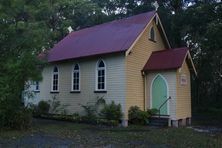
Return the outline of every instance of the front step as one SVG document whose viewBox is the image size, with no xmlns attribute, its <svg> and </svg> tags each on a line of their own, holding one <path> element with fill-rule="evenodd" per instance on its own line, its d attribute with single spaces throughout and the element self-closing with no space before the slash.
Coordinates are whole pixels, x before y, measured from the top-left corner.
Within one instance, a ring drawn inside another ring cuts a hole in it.
<svg viewBox="0 0 222 148">
<path fill-rule="evenodd" d="M 148 125 L 152 126 L 165 127 L 169 126 L 168 125 L 168 122 L 169 118 L 163 117 L 158 118 L 160 117 L 151 117 L 150 120 L 150 124 Z"/>
</svg>

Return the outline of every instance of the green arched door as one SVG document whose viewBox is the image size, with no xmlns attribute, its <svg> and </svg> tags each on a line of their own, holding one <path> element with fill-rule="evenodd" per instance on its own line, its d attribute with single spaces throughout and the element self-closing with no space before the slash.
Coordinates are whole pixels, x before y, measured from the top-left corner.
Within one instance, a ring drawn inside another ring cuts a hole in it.
<svg viewBox="0 0 222 148">
<path fill-rule="evenodd" d="M 163 78 L 159 75 L 154 79 L 154 80 L 152 84 L 152 108 L 160 109 L 159 108 L 167 99 L 167 95 L 168 91 L 167 89 L 167 85 Z M 167 108 L 168 106 L 166 102 L 162 107 L 160 111 L 161 116 L 162 115 L 166 115 L 168 114 L 167 112 Z"/>
</svg>

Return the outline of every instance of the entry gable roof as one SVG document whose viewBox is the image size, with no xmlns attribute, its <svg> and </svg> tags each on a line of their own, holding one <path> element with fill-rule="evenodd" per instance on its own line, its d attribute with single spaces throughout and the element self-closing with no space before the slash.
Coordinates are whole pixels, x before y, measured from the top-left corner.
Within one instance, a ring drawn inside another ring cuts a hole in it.
<svg viewBox="0 0 222 148">
<path fill-rule="evenodd" d="M 114 21 L 103 24 L 88 28 L 77 31 L 71 33 L 62 40 L 51 49 L 48 54 L 48 62 L 52 62 L 65 60 L 84 57 L 92 56 L 111 53 L 119 52 L 123 52 L 130 48 L 133 43 L 139 35 L 145 28 L 148 23 L 149 23 L 156 13 L 154 11 L 149 12 Z"/>
<path fill-rule="evenodd" d="M 196 75 L 196 71 L 189 53 L 189 49 L 186 47 L 181 47 L 183 48 L 178 48 L 165 50 L 153 52 L 145 65 L 143 69 L 143 71 L 150 71 L 165 70 L 176 69 L 181 68 L 183 64 L 187 57 L 188 55 L 189 57 L 187 58 L 191 60 L 191 66 L 195 73 Z"/>
</svg>

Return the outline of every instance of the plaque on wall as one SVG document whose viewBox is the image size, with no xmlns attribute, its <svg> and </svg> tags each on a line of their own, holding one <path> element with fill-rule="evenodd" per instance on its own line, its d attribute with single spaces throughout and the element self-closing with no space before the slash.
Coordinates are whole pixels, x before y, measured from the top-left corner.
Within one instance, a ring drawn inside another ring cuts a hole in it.
<svg viewBox="0 0 222 148">
<path fill-rule="evenodd" d="M 183 85 L 187 85 L 187 78 L 185 74 L 182 74 L 180 77 L 180 84 Z"/>
</svg>

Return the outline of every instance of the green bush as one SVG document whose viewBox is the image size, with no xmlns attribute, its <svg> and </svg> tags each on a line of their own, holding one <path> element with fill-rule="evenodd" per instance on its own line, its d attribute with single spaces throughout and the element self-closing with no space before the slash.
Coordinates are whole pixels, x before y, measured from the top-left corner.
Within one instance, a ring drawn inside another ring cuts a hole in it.
<svg viewBox="0 0 222 148">
<path fill-rule="evenodd" d="M 75 112 L 77 113 L 72 114 L 72 119 L 75 120 L 80 120 L 81 119 L 81 115 L 80 117 L 79 113 Z"/>
<path fill-rule="evenodd" d="M 16 111 L 11 109 L 12 108 L 9 108 L 1 112 L 0 113 L 0 127 L 2 128 L 7 127 L 5 128 L 18 129 L 20 130 L 29 128 L 31 125 L 32 117 L 32 113 L 30 109 L 22 108 L 18 108 Z"/>
<path fill-rule="evenodd" d="M 100 115 L 102 118 L 109 120 L 114 120 L 118 121 L 121 120 L 123 113 L 122 115 L 121 106 L 120 104 L 115 104 L 113 100 L 111 103 L 112 104 L 105 104 L 103 109 L 101 110 Z"/>
<path fill-rule="evenodd" d="M 32 113 L 33 117 L 40 117 L 41 115 L 38 109 L 38 106 L 34 104 L 28 104 L 27 107 Z"/>
<path fill-rule="evenodd" d="M 85 113 L 85 116 L 82 117 L 82 121 L 83 120 L 87 122 L 94 122 L 97 118 L 96 113 L 96 109 L 95 105 L 91 105 L 87 103 L 87 105 L 82 105 L 80 106 L 84 109 Z"/>
<path fill-rule="evenodd" d="M 67 114 L 67 110 L 65 109 L 70 105 L 62 104 L 61 104 L 60 100 L 55 96 L 53 96 L 51 100 L 48 101 L 49 105 L 50 103 L 50 108 L 49 112 L 55 114 L 61 114 L 66 115 Z"/>
<path fill-rule="evenodd" d="M 11 128 L 20 129 L 26 129 L 31 127 L 32 119 L 32 111 L 29 109 L 25 109 L 27 108 L 23 109 L 22 109 L 15 114 L 15 119 L 14 117 L 15 121 L 14 119 L 13 127 Z"/>
<path fill-rule="evenodd" d="M 147 109 L 147 111 L 151 116 L 155 115 L 159 113 L 159 110 L 155 108 L 151 109 Z"/>
<path fill-rule="evenodd" d="M 44 114 L 48 114 L 49 112 L 50 106 L 48 102 L 44 101 L 40 101 L 38 104 L 37 110 L 40 115 Z"/>
<path fill-rule="evenodd" d="M 135 124 L 144 125 L 149 123 L 149 119 L 151 115 L 147 112 L 146 111 L 142 111 L 138 106 L 134 106 L 130 107 L 130 108 L 128 112 L 129 120 L 130 123 Z"/>
<path fill-rule="evenodd" d="M 119 125 L 119 121 L 115 120 L 99 119 L 97 119 L 97 124 L 101 125 L 112 126 L 118 126 Z"/>
</svg>

